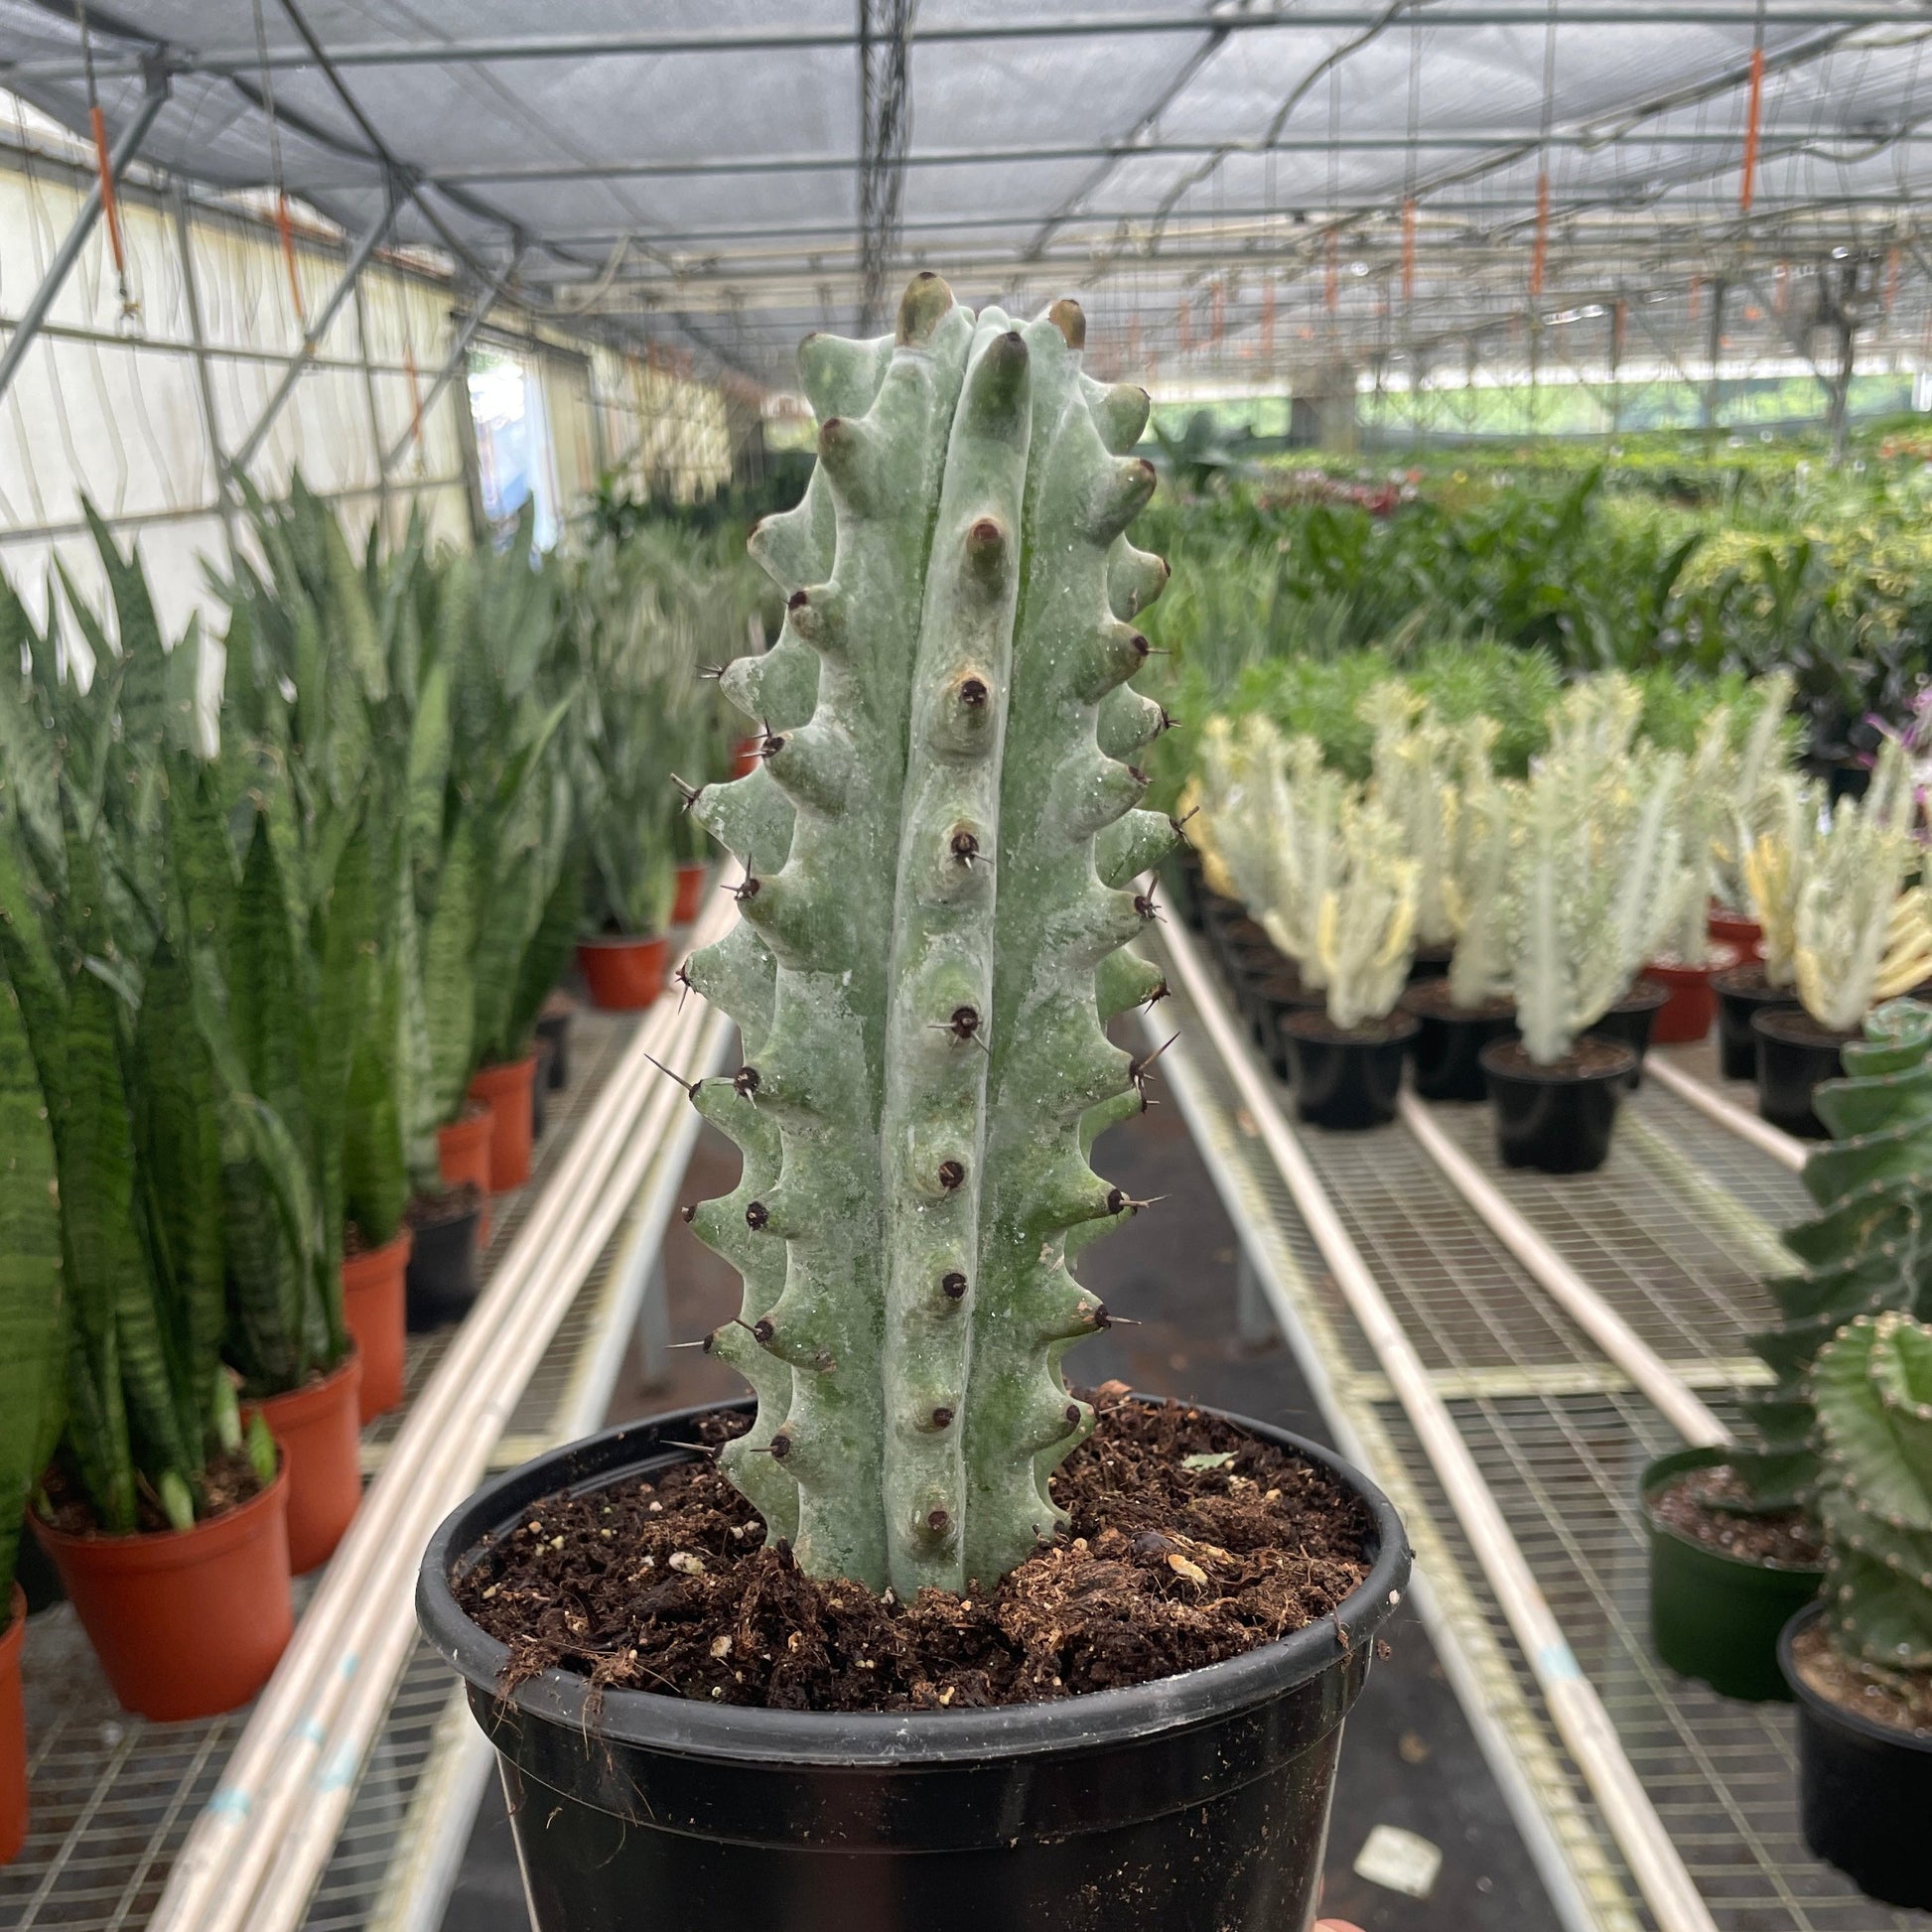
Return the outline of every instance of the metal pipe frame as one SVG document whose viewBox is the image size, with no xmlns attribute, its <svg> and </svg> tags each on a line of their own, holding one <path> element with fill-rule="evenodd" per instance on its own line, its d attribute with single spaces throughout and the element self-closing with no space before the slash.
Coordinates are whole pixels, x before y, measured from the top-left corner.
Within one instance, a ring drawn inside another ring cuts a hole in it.
<svg viewBox="0 0 1932 1932">
<path fill-rule="evenodd" d="M 856 29 L 770 27 L 672 32 L 629 31 L 420 41 L 395 40 L 352 43 L 329 50 L 332 63 L 342 69 L 602 59 L 849 51 L 859 44 Z M 1324 6 L 1295 11 L 1068 15 L 951 22 L 914 21 L 907 38 L 914 45 L 968 45 L 1064 39 L 1198 36 L 1204 32 L 1360 31 L 1387 19 L 1387 9 Z M 1889 26 L 1923 24 L 1922 12 L 1876 0 L 1848 0 L 1846 4 L 1753 5 L 1751 0 L 1674 0 L 1655 6 L 1584 0 L 1563 7 L 1561 24 L 1657 27 L 1764 26 L 1768 33 L 1791 27 Z M 1477 4 L 1429 12 L 1423 23 L 1431 31 L 1546 26 L 1550 15 L 1542 0 L 1478 0 Z M 246 78 L 263 65 L 253 44 L 227 48 L 169 51 L 175 72 Z M 83 77 L 77 61 L 63 59 L 0 64 L 0 78 L 70 82 Z M 287 43 L 269 48 L 266 65 L 274 71 L 314 65 L 304 48 Z M 131 70 L 107 55 L 95 61 L 100 74 Z M 1402 7 L 1397 20 L 1418 8 Z"/>
<path fill-rule="evenodd" d="M 385 196 L 384 211 L 358 238 L 335 287 L 306 331 L 302 344 L 255 423 L 231 459 L 232 473 L 242 475 L 256 456 L 273 425 L 343 306 L 352 292 L 364 268 L 393 227 L 400 203 L 393 192 Z"/>
<path fill-rule="evenodd" d="M 514 276 L 522 251 L 517 249 L 499 276 L 481 293 L 457 334 L 450 350 L 412 422 L 380 458 L 380 473 L 386 480 L 421 424 L 426 421 L 466 356 L 471 343 Z"/>
<path fill-rule="evenodd" d="M 96 180 L 54 255 L 0 357 L 0 396 L 4 396 L 98 220 L 102 207 L 102 185 Z M 116 185 L 141 146 L 169 96 L 170 86 L 166 73 L 150 63 L 145 71 L 145 87 L 140 107 L 109 152 L 108 174 Z"/>
</svg>

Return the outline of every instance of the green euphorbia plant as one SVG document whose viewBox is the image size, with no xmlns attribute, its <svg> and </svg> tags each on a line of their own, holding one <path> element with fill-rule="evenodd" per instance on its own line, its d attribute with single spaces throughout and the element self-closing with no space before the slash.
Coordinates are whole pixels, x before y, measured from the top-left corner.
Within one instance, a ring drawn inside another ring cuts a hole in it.
<svg viewBox="0 0 1932 1932">
<path fill-rule="evenodd" d="M 1172 822 L 1135 806 L 1147 783 L 1135 760 L 1164 718 L 1128 685 L 1149 650 L 1130 620 L 1165 584 L 1167 569 L 1122 534 L 1154 486 L 1152 468 L 1131 455 L 1149 408 L 1142 390 L 1101 385 L 1081 371 L 1082 316 L 1071 302 L 1027 325 L 957 306 L 943 280 L 924 273 L 906 289 L 893 340 L 808 339 L 799 360 L 819 422 L 819 466 L 802 504 L 759 525 L 753 550 L 788 595 L 787 624 L 772 650 L 730 667 L 724 691 L 767 732 L 758 771 L 702 791 L 693 810 L 744 864 L 739 926 L 690 962 L 690 980 L 740 1023 L 746 1066 L 694 1087 L 695 1103 L 745 1150 L 740 1185 L 696 1210 L 697 1230 L 745 1275 L 744 1319 L 717 1330 L 712 1345 L 754 1382 L 759 1417 L 720 1460 L 810 1574 L 898 1590 L 993 1585 L 1062 1521 L 1046 1481 L 1094 1421 L 1061 1379 L 1060 1356 L 1105 1323 L 1105 1310 L 1066 1270 L 1068 1238 L 1118 1220 L 1136 1205 L 1088 1167 L 1091 1134 L 1139 1106 L 1139 1063 L 1107 1038 L 1106 1022 L 1159 990 L 1159 973 L 1126 945 L 1154 913 L 1136 881 L 1173 845 Z"/>
</svg>

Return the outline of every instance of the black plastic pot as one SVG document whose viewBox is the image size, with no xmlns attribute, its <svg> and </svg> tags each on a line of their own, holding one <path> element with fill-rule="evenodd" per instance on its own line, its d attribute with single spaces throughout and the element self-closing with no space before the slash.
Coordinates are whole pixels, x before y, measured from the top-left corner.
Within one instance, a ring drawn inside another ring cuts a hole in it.
<svg viewBox="0 0 1932 1932">
<path fill-rule="evenodd" d="M 541 1139 L 547 1129 L 547 1097 L 551 1086 L 550 1073 L 556 1049 L 551 1039 L 539 1034 L 534 1044 L 537 1062 L 531 1085 L 532 1139 Z"/>
<path fill-rule="evenodd" d="M 1615 1039 L 1630 1047 L 1636 1060 L 1626 1080 L 1627 1087 L 1632 1091 L 1640 1087 L 1642 1062 L 1649 1046 L 1652 1028 L 1656 1015 L 1669 999 L 1669 989 L 1655 981 L 1640 978 L 1622 998 L 1596 1021 L 1589 1031 L 1599 1036 Z"/>
<path fill-rule="evenodd" d="M 1258 1041 L 1278 1077 L 1286 1081 L 1293 1076 L 1282 1022 L 1293 1013 L 1321 1008 L 1325 996 L 1303 985 L 1298 969 L 1291 963 L 1261 975 L 1252 986 L 1250 1012 Z"/>
<path fill-rule="evenodd" d="M 1756 1072 L 1757 1040 L 1751 1030 L 1752 1018 L 1757 1011 L 1796 1007 L 1796 994 L 1789 988 L 1770 988 L 1763 980 L 1761 967 L 1752 962 L 1715 976 L 1712 982 L 1718 1003 L 1721 1073 L 1727 1079 L 1754 1080 Z"/>
<path fill-rule="evenodd" d="M 544 1013 L 536 1022 L 535 1033 L 539 1040 L 548 1040 L 553 1048 L 547 1076 L 547 1084 L 551 1090 L 562 1089 L 569 1080 L 569 1044 L 571 1028 L 575 1015 L 572 1009 Z"/>
<path fill-rule="evenodd" d="M 476 1274 L 476 1245 L 482 1209 L 478 1205 L 413 1227 L 413 1238 L 405 1279 L 407 1327 L 418 1333 L 463 1319 L 480 1292 Z"/>
<path fill-rule="evenodd" d="M 1823 1580 L 1823 1570 L 1749 1561 L 1703 1544 L 1651 1513 L 1650 1499 L 1683 1473 L 1724 1464 L 1726 1451 L 1715 1447 L 1680 1450 L 1649 1462 L 1639 1486 L 1649 1544 L 1651 1635 L 1657 1655 L 1673 1670 L 1706 1683 L 1722 1695 L 1747 1701 L 1786 1700 L 1790 1695 L 1779 1662 L 1779 1635 L 1793 1613 L 1814 1598 Z"/>
<path fill-rule="evenodd" d="M 1059 1932 L 1289 1932 L 1311 1919 L 1344 1717 L 1366 1678 L 1378 1629 L 1406 1585 L 1410 1558 L 1400 1524 L 1386 1498 L 1329 1452 L 1259 1423 L 1241 1426 L 1331 1469 L 1365 1502 L 1377 1539 L 1370 1576 L 1331 1618 L 1222 1664 L 1155 1683 L 1052 1702 L 988 1710 L 827 1715 L 727 1707 L 617 1689 L 594 1700 L 586 1677 L 549 1669 L 505 1694 L 498 1689 L 507 1653 L 458 1609 L 448 1581 L 483 1537 L 505 1530 L 527 1504 L 563 1489 L 627 1481 L 683 1457 L 694 1410 L 612 1431 L 523 1464 L 476 1494 L 437 1529 L 418 1573 L 417 1611 L 427 1637 L 466 1680 L 473 1713 L 497 1749 L 535 1932 L 603 1932 L 648 1919 L 652 1932 L 707 1932 L 738 1924 L 771 1932 L 990 1932 L 1044 1926 Z"/>
<path fill-rule="evenodd" d="M 1201 868 L 1197 853 L 1182 841 L 1174 850 L 1162 869 L 1162 881 L 1167 890 L 1169 902 L 1182 922 L 1191 929 L 1198 930 L 1202 927 L 1201 887 Z"/>
<path fill-rule="evenodd" d="M 1615 1061 L 1590 1072 L 1527 1070 L 1497 1058 L 1514 1044 L 1502 1039 L 1482 1047 L 1478 1059 L 1488 1084 L 1497 1130 L 1499 1156 L 1506 1166 L 1556 1173 L 1590 1172 L 1600 1167 L 1609 1152 L 1618 1102 L 1634 1060 L 1634 1050 L 1619 1041 L 1601 1042 L 1615 1051 Z"/>
<path fill-rule="evenodd" d="M 1405 1060 L 1420 1027 L 1413 1015 L 1399 1012 L 1355 1034 L 1340 1034 L 1319 1007 L 1283 1011 L 1278 1022 L 1300 1118 L 1326 1128 L 1352 1132 L 1386 1124 L 1394 1120 Z"/>
<path fill-rule="evenodd" d="M 1813 1096 L 1819 1084 L 1843 1077 L 1842 1044 L 1860 1036 L 1857 1031 L 1836 1035 L 1821 1029 L 1801 1007 L 1757 1011 L 1750 1022 L 1756 1044 L 1757 1106 L 1761 1117 L 1789 1134 L 1806 1139 L 1829 1139 L 1831 1134 L 1813 1108 Z"/>
<path fill-rule="evenodd" d="M 1415 1089 L 1428 1100 L 1479 1102 L 1487 1097 L 1487 1083 L 1479 1062 L 1480 1049 L 1492 1040 L 1511 1038 L 1517 1031 L 1513 1011 L 1499 1014 L 1470 1014 L 1455 1008 L 1444 1009 L 1405 994 L 1401 1006 L 1418 1020 L 1419 1028 L 1412 1049 Z"/>
<path fill-rule="evenodd" d="M 1846 1710 L 1816 1693 L 1795 1669 L 1793 1639 L 1823 1612 L 1816 1602 L 1799 1611 L 1783 1628 L 1777 1657 L 1798 1708 L 1798 1770 L 1800 1818 L 1805 1841 L 1816 1856 L 1841 1869 L 1870 1897 L 1900 1907 L 1932 1908 L 1932 1852 L 1926 1833 L 1932 1818 L 1932 1741 L 1915 1738 Z"/>
</svg>

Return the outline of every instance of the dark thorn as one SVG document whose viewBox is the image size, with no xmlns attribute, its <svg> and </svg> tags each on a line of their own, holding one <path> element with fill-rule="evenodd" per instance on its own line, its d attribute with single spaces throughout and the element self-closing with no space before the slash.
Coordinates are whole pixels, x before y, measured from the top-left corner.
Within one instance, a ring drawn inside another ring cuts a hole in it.
<svg viewBox="0 0 1932 1932">
<path fill-rule="evenodd" d="M 1071 1426 L 1078 1425 L 1082 1419 L 1082 1410 L 1077 1403 L 1069 1402 L 1063 1412 L 1065 1421 Z"/>
<path fill-rule="evenodd" d="M 958 694 L 961 702 L 970 708 L 980 708 L 986 703 L 990 694 L 989 688 L 983 679 L 976 676 L 969 676 L 960 683 Z"/>
<path fill-rule="evenodd" d="M 759 745 L 758 755 L 762 759 L 769 759 L 782 752 L 787 741 L 782 734 L 772 734 L 767 731 L 762 738 Z"/>
<path fill-rule="evenodd" d="M 1156 901 L 1155 893 L 1156 889 L 1151 889 L 1148 893 L 1136 896 L 1134 902 L 1135 909 L 1144 921 L 1156 921 L 1161 919 L 1162 915 Z"/>
<path fill-rule="evenodd" d="M 682 799 L 682 810 L 687 813 L 691 810 L 702 794 L 705 786 L 692 787 L 673 772 L 671 778 Z"/>
<path fill-rule="evenodd" d="M 956 1160 L 948 1159 L 940 1164 L 937 1177 L 942 1188 L 948 1191 L 956 1190 L 962 1183 L 965 1177 L 965 1170 L 963 1164 Z"/>
<path fill-rule="evenodd" d="M 698 1205 L 695 1203 L 686 1204 L 680 1209 L 681 1217 L 686 1224 L 691 1224 L 694 1220 Z"/>
<path fill-rule="evenodd" d="M 705 664 L 698 667 L 697 674 L 700 680 L 720 681 L 728 667 L 723 664 Z"/>
<path fill-rule="evenodd" d="M 831 1355 L 829 1351 L 821 1350 L 814 1354 L 812 1365 L 815 1371 L 828 1374 L 837 1368 L 836 1358 Z"/>
<path fill-rule="evenodd" d="M 797 610 L 806 606 L 809 601 L 806 591 L 801 588 L 790 595 L 787 600 L 787 610 Z"/>
<path fill-rule="evenodd" d="M 1148 1053 L 1130 1061 L 1129 1074 L 1130 1080 L 1141 1096 L 1143 1112 L 1148 1107 L 1147 1083 L 1148 1072 L 1152 1065 L 1178 1037 L 1177 1033 Z"/>
<path fill-rule="evenodd" d="M 1139 658 L 1144 659 L 1154 651 L 1145 634 L 1136 632 L 1131 639 L 1131 647 Z"/>
<path fill-rule="evenodd" d="M 716 1447 L 709 1445 L 663 1439 L 657 1439 L 662 1446 L 676 1448 L 697 1452 L 709 1456 L 717 1454 Z"/>
<path fill-rule="evenodd" d="M 980 856 L 980 846 L 974 834 L 962 828 L 952 834 L 949 847 L 951 856 L 960 863 L 970 865 Z"/>
<path fill-rule="evenodd" d="M 1155 647 L 1147 644 L 1145 639 L 1141 639 L 1143 648 L 1141 653 L 1144 657 L 1150 655 L 1170 655 L 1173 651 L 1168 647 Z"/>
<path fill-rule="evenodd" d="M 785 1568 L 789 1570 L 792 1566 L 792 1551 L 789 1539 L 779 1538 L 775 1545 L 775 1553 Z"/>
<path fill-rule="evenodd" d="M 757 897 L 761 887 L 761 883 L 752 872 L 750 863 L 748 860 L 745 879 L 738 885 L 728 885 L 722 888 L 742 902 Z"/>
<path fill-rule="evenodd" d="M 1186 813 L 1177 818 L 1170 815 L 1170 823 L 1176 835 L 1180 835 L 1186 823 L 1190 821 L 1199 812 L 1201 808 L 1198 804 Z"/>
<path fill-rule="evenodd" d="M 688 1097 L 695 1100 L 700 1090 L 701 1082 L 687 1081 L 645 1050 L 644 1057 L 656 1068 L 684 1088 Z"/>
<path fill-rule="evenodd" d="M 763 1316 L 752 1325 L 752 1332 L 756 1340 L 761 1345 L 767 1345 L 773 1340 L 775 1333 L 774 1324 L 768 1316 Z"/>
<path fill-rule="evenodd" d="M 1160 706 L 1160 722 L 1157 728 L 1157 734 L 1164 734 L 1177 727 L 1178 720 L 1169 712 L 1165 706 Z"/>
<path fill-rule="evenodd" d="M 948 1512 L 942 1508 L 936 1508 L 929 1512 L 925 1520 L 927 1528 L 935 1534 L 943 1534 L 949 1526 L 950 1520 Z"/>
<path fill-rule="evenodd" d="M 690 980 L 685 962 L 680 962 L 673 976 L 675 982 L 680 988 L 678 1011 L 681 1013 L 684 1002 L 689 993 L 695 990 L 694 983 Z"/>
<path fill-rule="evenodd" d="M 667 1345 L 670 1349 L 683 1349 L 698 1348 L 709 1354 L 713 1343 L 713 1336 L 709 1335 L 697 1340 L 673 1342 Z"/>
<path fill-rule="evenodd" d="M 1172 990 L 1164 976 L 1147 997 L 1143 1004 L 1145 1010 L 1150 1011 L 1161 1001 L 1172 997 Z"/>
<path fill-rule="evenodd" d="M 967 1279 L 963 1273 L 955 1271 L 947 1273 L 942 1279 L 941 1287 L 948 1299 L 956 1301 L 962 1299 L 966 1295 L 968 1286 Z"/>
<path fill-rule="evenodd" d="M 953 1011 L 947 1023 L 949 1030 L 961 1040 L 973 1037 L 980 1026 L 980 1016 L 976 1008 L 970 1005 L 962 1005 Z"/>
<path fill-rule="evenodd" d="M 1149 782 L 1146 772 L 1141 768 L 1130 763 L 1127 768 L 1131 777 L 1140 786 L 1145 787 Z"/>
<path fill-rule="evenodd" d="M 954 1412 L 950 1407 L 941 1406 L 934 1409 L 931 1416 L 932 1427 L 942 1429 L 949 1427 L 954 1419 Z"/>
<path fill-rule="evenodd" d="M 768 1449 L 770 1453 L 782 1461 L 789 1453 L 792 1446 L 789 1437 L 782 1433 L 774 1435 Z"/>
<path fill-rule="evenodd" d="M 749 1098 L 757 1093 L 761 1087 L 761 1076 L 756 1067 L 746 1064 L 740 1068 L 733 1078 L 734 1089 L 740 1096 Z"/>
<path fill-rule="evenodd" d="M 1001 540 L 1002 532 L 999 524 L 991 518 L 981 518 L 970 529 L 969 538 L 973 543 L 985 547 L 996 545 Z"/>
<path fill-rule="evenodd" d="M 768 1223 L 768 1210 L 762 1201 L 753 1200 L 745 1208 L 745 1217 L 748 1227 L 754 1231 L 761 1231 Z"/>
</svg>

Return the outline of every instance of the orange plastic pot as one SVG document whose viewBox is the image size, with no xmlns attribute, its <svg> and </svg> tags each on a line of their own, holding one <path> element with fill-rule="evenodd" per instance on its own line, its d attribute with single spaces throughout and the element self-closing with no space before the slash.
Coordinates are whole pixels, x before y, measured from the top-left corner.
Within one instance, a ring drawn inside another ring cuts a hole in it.
<svg viewBox="0 0 1932 1932">
<path fill-rule="evenodd" d="M 344 1260 L 342 1272 L 345 1321 L 360 1358 L 359 1420 L 364 1423 L 397 1407 L 404 1396 L 405 1277 L 413 1237 L 407 1228 L 383 1246 Z"/>
<path fill-rule="evenodd" d="M 292 1635 L 293 1616 L 287 1532 L 288 1474 L 285 1465 L 269 1486 L 249 1501 L 187 1530 L 121 1535 L 69 1534 L 30 1517 L 34 1533 L 51 1558 L 118 1701 L 130 1712 L 161 1723 L 207 1718 L 232 1710 L 252 1698 L 268 1679 Z"/>
<path fill-rule="evenodd" d="M 361 1366 L 360 1352 L 352 1352 L 336 1370 L 298 1389 L 262 1399 L 256 1405 L 280 1447 L 289 1486 L 287 1533 L 291 1572 L 300 1576 L 318 1567 L 332 1555 L 359 1506 L 362 1494 L 359 1447 Z"/>
<path fill-rule="evenodd" d="M 447 1189 L 472 1181 L 485 1198 L 490 1188 L 490 1149 L 493 1136 L 492 1108 L 473 1099 L 471 1109 L 461 1119 L 438 1129 L 438 1145 L 441 1179 Z M 488 1239 L 490 1220 L 486 1198 L 478 1224 L 477 1241 L 480 1249 Z"/>
<path fill-rule="evenodd" d="M 28 1600 L 18 1583 L 12 1588 L 9 1623 L 0 1635 L 0 1866 L 17 1857 L 25 1841 L 28 1819 L 28 1774 L 21 1668 Z"/>
<path fill-rule="evenodd" d="M 730 776 L 735 780 L 749 775 L 758 767 L 762 740 L 759 736 L 754 735 L 739 741 L 734 748 Z"/>
<path fill-rule="evenodd" d="M 1718 908 L 1714 905 L 1707 919 L 1707 934 L 1715 942 L 1738 948 L 1740 964 L 1762 960 L 1762 929 L 1758 921 L 1744 915 Z"/>
<path fill-rule="evenodd" d="M 579 941 L 576 957 L 596 1007 L 610 1011 L 634 1011 L 649 1007 L 664 989 L 669 943 L 665 937 L 641 938 L 620 936 Z"/>
<path fill-rule="evenodd" d="M 493 1126 L 488 1148 L 488 1189 L 498 1193 L 521 1185 L 530 1174 L 533 1141 L 532 1086 L 537 1063 L 534 1053 L 516 1061 L 483 1067 L 474 1077 L 469 1088 L 470 1099 L 493 1109 Z"/>
<path fill-rule="evenodd" d="M 1668 989 L 1666 1001 L 1653 1018 L 1650 1038 L 1654 1044 L 1681 1044 L 1704 1039 L 1717 1020 L 1717 996 L 1712 984 L 1713 975 L 1735 966 L 1740 958 L 1734 945 L 1720 945 L 1706 963 L 1695 965 L 1653 961 L 1644 968 L 1644 976 Z"/>
<path fill-rule="evenodd" d="M 697 917 L 701 907 L 703 889 L 711 869 L 701 861 L 678 865 L 675 871 L 676 889 L 672 914 L 673 923 L 690 925 Z"/>
</svg>

